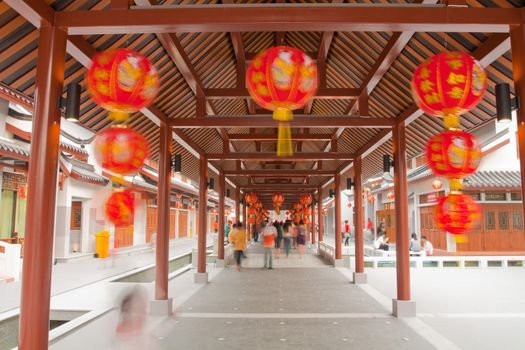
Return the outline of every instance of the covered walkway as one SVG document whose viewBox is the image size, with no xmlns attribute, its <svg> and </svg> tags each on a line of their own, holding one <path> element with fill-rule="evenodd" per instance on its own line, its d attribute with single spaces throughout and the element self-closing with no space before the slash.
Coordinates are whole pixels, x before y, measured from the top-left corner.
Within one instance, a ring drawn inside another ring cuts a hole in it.
<svg viewBox="0 0 525 350">
<path fill-rule="evenodd" d="M 283 257 L 275 260 L 274 270 L 262 269 L 262 249 L 255 243 L 248 251 L 248 258 L 244 262 L 245 267 L 239 274 L 232 268 L 223 269 L 195 294 L 175 311 L 176 322 L 171 330 L 159 338 L 159 349 L 341 349 L 350 346 L 356 349 L 430 349 L 434 347 L 401 319 L 392 317 L 390 311 L 375 300 L 357 285 L 350 283 L 349 276 L 342 271 L 325 264 L 316 255 L 308 254 L 302 261 L 296 251 L 287 259 Z"/>
</svg>

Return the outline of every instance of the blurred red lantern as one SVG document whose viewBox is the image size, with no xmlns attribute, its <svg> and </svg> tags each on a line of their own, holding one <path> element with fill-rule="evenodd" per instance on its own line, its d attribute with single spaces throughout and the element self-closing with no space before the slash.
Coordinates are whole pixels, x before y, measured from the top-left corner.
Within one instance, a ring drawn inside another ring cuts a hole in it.
<svg viewBox="0 0 525 350">
<path fill-rule="evenodd" d="M 323 216 L 327 216 L 328 214 L 328 209 L 327 208 L 323 208 L 322 211 Z"/>
<path fill-rule="evenodd" d="M 125 227 L 129 226 L 133 224 L 134 216 L 134 198 L 132 192 L 127 190 L 122 191 L 117 191 L 113 192 L 107 200 L 105 204 L 105 212 L 107 219 L 117 227 Z"/>
<path fill-rule="evenodd" d="M 307 194 L 305 194 L 300 197 L 300 203 L 305 207 L 306 207 L 311 204 L 312 200 L 312 199 L 311 195 Z"/>
<path fill-rule="evenodd" d="M 263 207 L 263 206 L 262 202 L 259 201 L 255 203 L 255 207 L 257 210 L 261 210 Z"/>
<path fill-rule="evenodd" d="M 395 198 L 395 194 L 392 192 L 388 192 L 387 197 L 389 200 L 393 200 Z"/>
<path fill-rule="evenodd" d="M 181 209 L 183 208 L 183 204 L 180 202 L 176 202 L 175 204 L 175 208 L 177 209 Z"/>
<path fill-rule="evenodd" d="M 284 201 L 284 197 L 282 193 L 278 192 L 272 195 L 272 200 L 276 213 L 279 214 L 280 212 L 280 208 L 282 204 Z"/>
<path fill-rule="evenodd" d="M 458 130 L 446 130 L 432 137 L 427 144 L 426 149 L 426 159 L 434 174 L 448 177 L 450 179 L 458 179 L 473 174 L 479 165 L 481 154 L 481 150 L 477 138 L 470 133 Z"/>
<path fill-rule="evenodd" d="M 189 204 L 187 208 L 189 212 L 190 211 L 193 211 L 194 210 L 194 206 L 190 205 Z"/>
<path fill-rule="evenodd" d="M 293 154 L 291 142 L 291 133 L 288 122 L 293 119 L 292 110 L 303 107 L 316 92 L 317 88 L 317 69 L 315 61 L 299 49 L 283 46 L 277 46 L 269 49 L 257 55 L 250 65 L 247 71 L 247 86 L 250 94 L 257 104 L 264 108 L 274 112 L 273 118 L 279 122 L 277 155 L 281 156 Z"/>
<path fill-rule="evenodd" d="M 447 128 L 459 126 L 458 115 L 465 113 L 478 104 L 486 90 L 487 80 L 484 70 L 480 63 L 467 53 L 461 52 L 442 52 L 433 56 L 421 64 L 416 70 L 412 79 L 412 91 L 414 100 L 424 112 L 435 116 L 446 117 L 445 124 Z"/>
<path fill-rule="evenodd" d="M 351 202 L 350 204 L 349 202 L 347 205 L 348 208 L 351 208 L 352 206 Z"/>
<path fill-rule="evenodd" d="M 370 204 L 374 204 L 375 202 L 375 197 L 373 195 L 369 195 L 367 199 Z"/>
<path fill-rule="evenodd" d="M 442 182 L 439 180 L 437 179 L 432 182 L 432 188 L 437 191 L 438 189 L 439 191 L 442 187 Z"/>
<path fill-rule="evenodd" d="M 295 203 L 293 206 L 296 211 L 300 211 L 302 209 L 303 205 L 300 203 Z"/>
<path fill-rule="evenodd" d="M 130 128 L 117 126 L 106 129 L 98 134 L 95 139 L 95 157 L 98 163 L 104 168 L 121 175 L 131 175 L 137 173 L 142 166 L 149 153 L 149 149 L 147 141 L 142 135 Z"/>
<path fill-rule="evenodd" d="M 150 104 L 157 94 L 159 82 L 157 71 L 151 63 L 146 57 L 139 53 L 128 49 L 121 48 L 114 50 L 108 50 L 95 55 L 92 60 L 92 63 L 87 73 L 87 86 L 90 93 L 96 103 L 103 108 L 111 112 L 110 116 L 114 119 L 120 121 L 126 120 L 129 113 L 133 113 Z"/>
<path fill-rule="evenodd" d="M 454 234 L 462 234 L 471 229 L 476 220 L 479 216 L 480 210 L 479 206 L 472 197 L 458 193 L 452 193 L 447 196 L 439 198 L 438 204 L 436 207 L 436 222 L 439 228 L 440 228 L 447 232 Z"/>
<path fill-rule="evenodd" d="M 258 198 L 257 196 L 254 192 L 250 192 L 245 194 L 245 199 L 246 203 L 250 206 L 254 205 L 258 200 Z"/>
<path fill-rule="evenodd" d="M 26 199 L 27 197 L 27 185 L 20 185 L 22 186 L 18 187 L 18 195 L 20 199 Z"/>
</svg>

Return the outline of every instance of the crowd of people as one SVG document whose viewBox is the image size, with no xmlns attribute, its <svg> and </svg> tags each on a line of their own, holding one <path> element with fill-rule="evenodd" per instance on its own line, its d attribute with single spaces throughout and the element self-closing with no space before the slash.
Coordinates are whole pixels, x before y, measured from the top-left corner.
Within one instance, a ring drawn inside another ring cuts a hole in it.
<svg viewBox="0 0 525 350">
<path fill-rule="evenodd" d="M 307 231 L 306 226 L 302 220 L 298 224 L 289 220 L 283 221 L 273 221 L 275 222 L 267 221 L 260 227 L 254 227 L 251 233 L 254 242 L 261 242 L 264 249 L 264 269 L 273 269 L 274 258 L 279 258 L 281 254 L 281 250 L 284 250 L 285 257 L 288 258 L 292 249 L 298 249 L 300 259 L 303 259 L 306 252 Z M 237 271 L 240 271 L 242 259 L 244 256 L 244 251 L 247 247 L 248 235 L 248 229 L 244 227 L 242 223 L 238 223 L 234 224 L 228 220 L 224 231 L 225 239 L 232 245 Z"/>
</svg>

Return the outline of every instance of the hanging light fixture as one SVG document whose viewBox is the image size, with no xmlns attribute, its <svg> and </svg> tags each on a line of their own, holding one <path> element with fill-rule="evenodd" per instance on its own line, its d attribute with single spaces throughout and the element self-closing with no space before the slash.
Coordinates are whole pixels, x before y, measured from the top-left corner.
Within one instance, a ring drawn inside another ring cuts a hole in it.
<svg viewBox="0 0 525 350">
<path fill-rule="evenodd" d="M 389 155 L 383 155 L 383 172 L 386 173 L 390 173 L 390 168 L 393 167 L 393 161 Z"/>
<path fill-rule="evenodd" d="M 332 198 L 335 196 L 335 193 L 333 189 L 330 189 L 329 192 L 329 197 Z"/>
<path fill-rule="evenodd" d="M 518 97 L 511 99 L 510 90 L 509 84 L 501 83 L 500 84 L 496 84 L 495 88 L 497 117 L 497 121 L 501 123 L 508 123 L 512 121 L 512 110 L 520 108 L 520 102 Z"/>
<path fill-rule="evenodd" d="M 207 186 L 208 184 L 208 189 L 210 190 L 214 190 L 214 178 L 209 178 L 208 181 Z"/>
<path fill-rule="evenodd" d="M 347 190 L 351 190 L 352 186 L 356 185 L 355 184 L 355 183 L 352 178 L 347 178 Z"/>
<path fill-rule="evenodd" d="M 72 83 L 67 85 L 67 94 L 65 102 L 65 119 L 72 122 L 78 122 L 80 115 L 80 96 L 81 88 L 80 84 Z"/>
</svg>

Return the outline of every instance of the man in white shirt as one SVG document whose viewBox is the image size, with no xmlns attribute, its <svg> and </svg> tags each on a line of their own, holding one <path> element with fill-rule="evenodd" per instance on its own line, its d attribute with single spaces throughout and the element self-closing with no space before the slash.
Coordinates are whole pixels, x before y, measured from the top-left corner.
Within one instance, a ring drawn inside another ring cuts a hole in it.
<svg viewBox="0 0 525 350">
<path fill-rule="evenodd" d="M 421 236 L 421 243 L 422 249 L 426 254 L 428 256 L 432 256 L 433 254 L 433 246 L 431 242 L 427 240 L 427 237 L 425 236 Z"/>
</svg>

